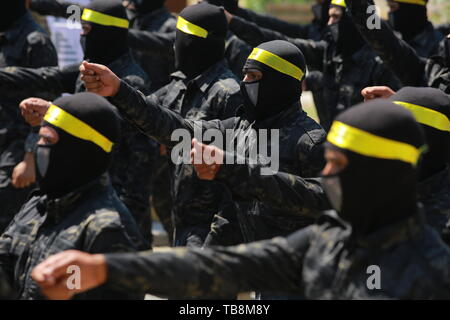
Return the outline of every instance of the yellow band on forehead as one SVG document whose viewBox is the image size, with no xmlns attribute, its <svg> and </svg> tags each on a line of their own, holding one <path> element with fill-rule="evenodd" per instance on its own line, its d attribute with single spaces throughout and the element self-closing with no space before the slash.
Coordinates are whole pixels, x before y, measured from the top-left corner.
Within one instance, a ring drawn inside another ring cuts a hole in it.
<svg viewBox="0 0 450 320">
<path fill-rule="evenodd" d="M 301 69 L 290 62 L 268 51 L 259 48 L 255 48 L 252 52 L 248 58 L 249 59 L 258 61 L 280 72 L 290 76 L 300 81 L 301 81 L 305 73 Z"/>
<path fill-rule="evenodd" d="M 106 26 L 110 26 L 128 29 L 129 27 L 129 22 L 127 19 L 119 18 L 108 15 L 88 9 L 84 9 L 82 17 L 82 20 Z"/>
<path fill-rule="evenodd" d="M 394 0 L 395 2 L 399 2 L 404 3 L 420 5 L 425 6 L 427 5 L 427 2 L 424 0 Z"/>
<path fill-rule="evenodd" d="M 107 153 L 111 152 L 113 145 L 113 143 L 107 138 L 90 126 L 57 106 L 52 104 L 44 116 L 44 120 L 53 125 L 63 130 L 73 136 L 80 139 L 92 142 L 102 148 Z"/>
<path fill-rule="evenodd" d="M 178 18 L 177 25 L 177 29 L 185 33 L 193 35 L 199 37 L 203 38 L 207 38 L 208 34 L 207 30 L 192 23 L 179 16 Z"/>
<path fill-rule="evenodd" d="M 346 3 L 345 0 L 332 0 L 331 3 L 333 5 L 337 5 L 339 6 L 346 7 Z"/>
<path fill-rule="evenodd" d="M 406 108 L 413 113 L 414 116 L 419 123 L 432 127 L 439 130 L 444 131 L 450 132 L 450 121 L 446 115 L 437 111 L 428 108 L 413 104 L 400 101 L 394 101 L 394 103 L 402 106 Z"/>
<path fill-rule="evenodd" d="M 421 151 L 417 148 L 409 144 L 377 136 L 370 133 L 350 126 L 338 121 L 334 121 L 327 138 L 328 142 L 329 142 L 336 146 L 365 156 L 391 160 L 398 160 L 416 165 L 420 155 Z"/>
</svg>

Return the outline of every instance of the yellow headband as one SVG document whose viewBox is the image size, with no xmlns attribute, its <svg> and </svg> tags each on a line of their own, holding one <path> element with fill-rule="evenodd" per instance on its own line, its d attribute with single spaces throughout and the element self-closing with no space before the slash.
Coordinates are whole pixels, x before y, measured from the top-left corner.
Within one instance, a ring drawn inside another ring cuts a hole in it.
<svg viewBox="0 0 450 320">
<path fill-rule="evenodd" d="M 346 8 L 346 4 L 345 0 L 332 0 L 331 3 L 333 5 L 341 6 L 342 7 Z"/>
<path fill-rule="evenodd" d="M 417 105 L 400 101 L 394 101 L 395 104 L 400 105 L 406 108 L 411 111 L 416 119 L 416 121 L 420 123 L 434 128 L 439 130 L 444 131 L 450 132 L 450 122 L 446 115 L 431 109 Z"/>
<path fill-rule="evenodd" d="M 252 52 L 248 58 L 249 59 L 258 61 L 280 72 L 288 75 L 300 81 L 301 81 L 305 73 L 301 69 L 290 62 L 268 51 L 259 48 L 255 48 Z"/>
<path fill-rule="evenodd" d="M 393 160 L 398 160 L 416 165 L 416 164 L 422 151 L 409 144 L 377 136 L 370 133 L 347 125 L 338 121 L 334 121 L 327 138 L 327 141 L 338 147 L 352 151 L 365 156 Z"/>
<path fill-rule="evenodd" d="M 102 25 L 106 26 L 110 26 L 128 29 L 129 27 L 129 21 L 125 19 L 112 16 L 108 15 L 88 9 L 84 9 L 82 17 L 82 20 Z"/>
<path fill-rule="evenodd" d="M 177 25 L 177 29 L 185 33 L 193 35 L 202 38 L 207 38 L 208 34 L 207 30 L 203 28 L 191 23 L 180 16 L 178 18 Z"/>
<path fill-rule="evenodd" d="M 427 4 L 428 3 L 424 0 L 395 0 L 393 1 L 398 2 L 412 4 L 426 6 Z"/>
<path fill-rule="evenodd" d="M 53 125 L 63 130 L 73 136 L 80 139 L 90 141 L 102 148 L 107 153 L 111 152 L 113 144 L 111 141 L 93 128 L 65 111 L 57 106 L 52 104 L 45 114 L 44 120 Z"/>
</svg>

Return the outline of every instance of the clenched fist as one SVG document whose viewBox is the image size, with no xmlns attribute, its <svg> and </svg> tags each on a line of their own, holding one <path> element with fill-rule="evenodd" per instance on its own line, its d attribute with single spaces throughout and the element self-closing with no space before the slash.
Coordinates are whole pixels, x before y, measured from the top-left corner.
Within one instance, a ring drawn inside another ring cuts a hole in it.
<svg viewBox="0 0 450 320">
<path fill-rule="evenodd" d="M 39 98 L 29 98 L 22 101 L 19 106 L 22 115 L 27 123 L 34 127 L 40 125 L 47 111 L 50 106 L 50 102 Z"/>
<path fill-rule="evenodd" d="M 120 87 L 120 80 L 110 69 L 103 65 L 90 63 L 83 61 L 80 67 L 81 79 L 84 83 L 85 88 L 88 92 L 95 93 L 101 96 L 107 97 L 111 97 L 116 95 Z"/>
<path fill-rule="evenodd" d="M 191 163 L 193 164 L 199 178 L 203 180 L 214 180 L 220 168 L 224 161 L 224 151 L 214 146 L 206 145 L 197 141 L 196 139 L 192 139 L 191 159 Z"/>
</svg>

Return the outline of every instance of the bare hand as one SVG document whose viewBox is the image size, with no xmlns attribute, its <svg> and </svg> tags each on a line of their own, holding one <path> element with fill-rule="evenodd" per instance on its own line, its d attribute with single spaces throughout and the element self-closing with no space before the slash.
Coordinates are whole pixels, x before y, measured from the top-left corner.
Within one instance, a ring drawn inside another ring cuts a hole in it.
<svg viewBox="0 0 450 320">
<path fill-rule="evenodd" d="M 364 88 L 361 92 L 362 96 L 364 97 L 365 101 L 371 100 L 379 98 L 384 98 L 386 99 L 390 97 L 395 94 L 395 91 L 394 91 L 390 88 L 386 86 L 372 86 L 374 87 L 370 87 Z"/>
<path fill-rule="evenodd" d="M 83 81 L 87 91 L 106 97 L 110 97 L 116 95 L 120 87 L 120 80 L 110 69 L 103 65 L 90 63 L 83 61 L 80 67 L 81 79 Z"/>
<path fill-rule="evenodd" d="M 195 138 L 192 140 L 191 161 L 192 165 L 193 164 L 199 178 L 203 180 L 214 180 L 224 160 L 224 151 L 214 146 L 211 146 L 198 142 Z"/>
<path fill-rule="evenodd" d="M 94 255 L 74 250 L 69 250 L 57 254 L 50 257 L 35 267 L 32 272 L 31 276 L 34 281 L 40 286 L 42 293 L 52 300 L 70 299 L 74 295 L 91 289 L 97 287 L 105 282 L 107 278 L 107 268 L 104 255 L 96 254 Z M 74 266 L 79 268 L 80 283 L 80 288 L 73 288 L 70 284 L 69 278 L 76 275 L 67 268 Z"/>
<path fill-rule="evenodd" d="M 13 171 L 12 176 L 12 183 L 13 187 L 19 189 L 28 187 L 36 181 L 35 168 L 34 159 L 33 154 L 29 153 L 25 157 L 23 161 L 16 165 Z"/>
<path fill-rule="evenodd" d="M 27 123 L 34 127 L 35 126 L 39 126 L 41 123 L 45 114 L 50 106 L 50 102 L 39 98 L 29 98 L 22 101 L 19 106 L 22 115 Z"/>
</svg>

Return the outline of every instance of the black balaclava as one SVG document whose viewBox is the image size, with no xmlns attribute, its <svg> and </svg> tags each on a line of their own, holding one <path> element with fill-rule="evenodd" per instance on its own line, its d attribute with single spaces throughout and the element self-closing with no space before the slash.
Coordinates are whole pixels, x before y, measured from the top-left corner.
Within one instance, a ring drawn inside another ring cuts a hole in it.
<svg viewBox="0 0 450 320">
<path fill-rule="evenodd" d="M 0 32 L 3 32 L 10 28 L 14 23 L 16 21 L 26 13 L 25 0 L 14 0 L 10 1 L 2 1 L 0 13 Z"/>
<path fill-rule="evenodd" d="M 389 12 L 389 21 L 392 27 L 397 31 L 401 33 L 402 37 L 405 41 L 410 41 L 417 35 L 422 32 L 428 23 L 426 3 L 422 4 L 424 5 L 418 4 L 408 3 L 412 0 L 403 0 L 397 1 L 399 8 L 393 12 Z"/>
<path fill-rule="evenodd" d="M 326 39 L 333 44 L 336 54 L 344 57 L 350 57 L 359 50 L 365 45 L 365 41 L 350 18 L 349 13 L 343 5 L 346 5 L 342 0 L 338 2 L 343 4 L 337 6 L 333 0 L 330 7 L 337 7 L 342 9 L 343 13 L 342 17 L 339 22 L 332 24 L 327 26 L 328 31 L 326 34 Z"/>
<path fill-rule="evenodd" d="M 362 237 L 385 226 L 408 217 L 416 213 L 416 164 L 420 155 L 420 151 L 424 144 L 424 138 L 421 128 L 410 112 L 386 100 L 377 99 L 367 103 L 358 105 L 342 113 L 336 118 L 328 135 L 327 147 L 336 149 L 344 153 L 348 159 L 348 165 L 341 171 L 334 175 L 324 176 L 323 185 L 329 199 L 341 218 L 351 224 L 353 233 L 356 237 Z"/>
<path fill-rule="evenodd" d="M 175 44 L 175 65 L 176 69 L 181 71 L 190 79 L 194 78 L 199 75 L 224 58 L 225 48 L 225 41 L 227 34 L 228 26 L 224 12 L 222 8 L 204 2 L 187 7 L 181 12 L 178 19 Z"/>
<path fill-rule="evenodd" d="M 59 136 L 59 141 L 53 145 L 38 145 L 36 153 L 36 168 L 38 184 L 42 192 L 52 198 L 56 198 L 73 191 L 99 177 L 108 170 L 110 161 L 112 144 L 118 141 L 120 134 L 120 120 L 114 108 L 106 99 L 91 93 L 81 93 L 57 99 L 47 113 L 41 126 L 49 126 L 55 129 Z M 79 120 L 83 123 L 84 128 L 76 125 Z M 88 140 L 97 138 L 98 143 Z M 86 130 L 86 126 L 90 127 L 91 130 Z M 74 121 L 72 117 L 79 119 Z M 96 131 L 94 135 L 92 129 Z"/>
<path fill-rule="evenodd" d="M 107 65 L 111 63 L 127 52 L 128 18 L 124 7 L 121 0 L 93 0 L 90 4 L 83 12 L 82 23 L 91 23 L 92 29 L 86 36 L 82 35 L 80 40 L 84 51 L 85 59 L 91 62 Z M 108 19 L 97 18 L 97 13 L 107 15 Z M 86 14 L 92 11 L 95 12 L 90 16 Z M 110 19 L 113 19 L 114 23 L 111 26 Z"/>
<path fill-rule="evenodd" d="M 278 40 L 264 43 L 255 48 L 245 64 L 244 69 L 255 69 L 261 71 L 263 75 L 261 80 L 241 83 L 241 91 L 244 98 L 244 105 L 249 116 L 260 121 L 270 118 L 283 111 L 291 107 L 294 103 L 299 102 L 302 92 L 301 83 L 305 73 L 305 60 L 301 51 L 295 46 L 289 42 Z"/>
<path fill-rule="evenodd" d="M 130 4 L 134 4 L 135 9 L 133 9 L 127 8 L 127 14 L 130 21 L 132 21 L 137 18 L 141 17 L 145 15 L 161 8 L 164 6 L 165 0 L 129 0 Z"/>
<path fill-rule="evenodd" d="M 213 5 L 220 6 L 224 7 L 227 11 L 233 14 L 236 13 L 237 10 L 239 6 L 238 1 L 239 0 L 203 0 Z"/>
<path fill-rule="evenodd" d="M 409 109 L 416 117 L 416 120 L 422 125 L 427 141 L 428 149 L 421 160 L 420 167 L 420 175 L 419 179 L 423 180 L 429 177 L 445 168 L 450 159 L 450 97 L 439 89 L 426 87 L 427 88 L 404 87 L 391 97 L 390 100 Z"/>
</svg>

